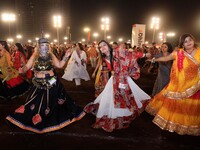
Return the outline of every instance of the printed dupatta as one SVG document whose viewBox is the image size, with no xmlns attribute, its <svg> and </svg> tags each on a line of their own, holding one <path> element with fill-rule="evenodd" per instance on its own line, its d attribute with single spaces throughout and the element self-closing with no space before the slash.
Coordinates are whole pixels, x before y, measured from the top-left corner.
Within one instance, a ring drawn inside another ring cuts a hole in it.
<svg viewBox="0 0 200 150">
<path fill-rule="evenodd" d="M 200 53 L 200 49 L 199 47 L 193 57 L 190 55 L 182 49 L 178 50 L 178 52 L 174 52 L 175 58 L 176 58 L 173 64 L 170 77 L 170 82 L 166 88 L 165 93 L 164 91 L 164 96 L 171 99 L 182 99 L 187 98 L 193 95 L 199 90 L 200 90 L 200 56 L 199 58 Z"/>
<path fill-rule="evenodd" d="M 9 79 L 15 78 L 19 75 L 18 70 L 16 70 L 13 66 L 13 62 L 11 61 L 11 57 L 9 53 L 10 52 L 5 51 L 4 55 L 0 58 L 0 68 L 2 75 L 1 73 L 0 78 L 2 78 L 4 83 L 4 81 L 6 81 L 11 80 Z"/>
<path fill-rule="evenodd" d="M 136 79 L 139 78 L 140 74 L 140 69 L 137 63 L 138 56 L 137 53 L 133 52 L 127 52 L 129 51 L 124 49 L 120 49 L 114 53 L 114 73 L 113 78 L 114 104 L 116 108 L 127 108 L 131 111 L 136 110 L 137 108 L 137 106 L 133 97 L 131 97 L 132 95 L 131 90 L 128 84 L 127 77 L 128 76 L 132 77 Z"/>
</svg>

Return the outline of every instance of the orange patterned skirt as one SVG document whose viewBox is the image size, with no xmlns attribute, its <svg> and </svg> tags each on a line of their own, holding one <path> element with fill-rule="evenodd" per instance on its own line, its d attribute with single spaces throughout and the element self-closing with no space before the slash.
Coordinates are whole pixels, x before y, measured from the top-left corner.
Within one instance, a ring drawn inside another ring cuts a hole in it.
<svg viewBox="0 0 200 150">
<path fill-rule="evenodd" d="M 161 91 L 161 92 L 153 97 L 150 102 L 146 108 L 146 111 L 150 114 L 156 116 L 153 120 L 153 122 L 161 128 L 161 129 L 170 131 L 171 132 L 175 132 L 182 135 L 188 135 L 199 136 L 200 134 L 200 91 L 197 92 L 192 96 L 188 98 L 176 100 L 174 99 L 167 98 L 163 96 L 164 90 Z"/>
</svg>

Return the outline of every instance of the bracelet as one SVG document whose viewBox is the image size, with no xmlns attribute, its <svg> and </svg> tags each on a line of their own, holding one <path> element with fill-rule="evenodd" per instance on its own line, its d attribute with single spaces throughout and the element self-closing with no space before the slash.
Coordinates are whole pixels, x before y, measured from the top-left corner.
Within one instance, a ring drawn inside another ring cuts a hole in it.
<svg viewBox="0 0 200 150">
<path fill-rule="evenodd" d="M 151 61 L 151 63 L 155 63 L 155 57 L 153 57 Z"/>
<path fill-rule="evenodd" d="M 23 66 L 22 69 L 22 73 L 24 73 L 28 70 L 27 66 Z"/>
<path fill-rule="evenodd" d="M 63 56 L 62 60 L 65 62 L 68 60 L 68 57 Z"/>
</svg>

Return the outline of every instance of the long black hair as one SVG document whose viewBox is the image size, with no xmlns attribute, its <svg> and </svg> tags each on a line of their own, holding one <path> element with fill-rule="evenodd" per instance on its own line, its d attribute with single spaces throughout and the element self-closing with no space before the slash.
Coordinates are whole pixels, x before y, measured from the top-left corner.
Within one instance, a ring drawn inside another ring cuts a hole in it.
<svg viewBox="0 0 200 150">
<path fill-rule="evenodd" d="M 10 50 L 6 41 L 0 41 L 0 44 L 4 46 L 5 49 L 9 52 L 10 52 Z"/>
<path fill-rule="evenodd" d="M 78 45 L 80 49 L 80 50 L 84 51 L 84 49 L 82 43 L 78 43 Z"/>
<path fill-rule="evenodd" d="M 173 50 L 172 44 L 168 42 L 165 42 L 161 44 L 163 45 L 164 44 L 167 45 L 168 49 L 169 50 L 167 50 L 170 54 Z"/>
<path fill-rule="evenodd" d="M 21 44 L 19 43 L 15 43 L 15 46 L 17 46 L 19 52 L 20 51 L 24 56 L 25 58 L 26 56 L 25 51 Z"/>
<path fill-rule="evenodd" d="M 107 44 L 109 49 L 110 55 L 110 60 L 112 70 L 113 68 L 113 49 L 111 45 L 106 41 L 105 40 L 101 40 L 100 42 L 99 40 L 98 47 L 99 51 L 102 58 L 105 58 L 107 56 L 101 52 L 99 45 L 103 42 Z"/>
</svg>

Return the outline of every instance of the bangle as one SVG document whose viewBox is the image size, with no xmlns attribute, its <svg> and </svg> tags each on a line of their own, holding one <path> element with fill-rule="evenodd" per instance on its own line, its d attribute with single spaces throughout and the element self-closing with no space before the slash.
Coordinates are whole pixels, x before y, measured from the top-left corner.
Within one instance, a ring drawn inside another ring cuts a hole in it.
<svg viewBox="0 0 200 150">
<path fill-rule="evenodd" d="M 22 69 L 22 73 L 24 73 L 28 70 L 27 66 L 24 66 L 20 69 Z"/>
<path fill-rule="evenodd" d="M 151 63 L 155 63 L 155 57 L 153 57 L 151 61 Z"/>
<path fill-rule="evenodd" d="M 62 60 L 65 62 L 68 60 L 68 57 L 63 56 Z"/>
</svg>

